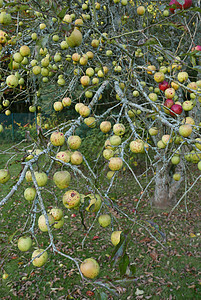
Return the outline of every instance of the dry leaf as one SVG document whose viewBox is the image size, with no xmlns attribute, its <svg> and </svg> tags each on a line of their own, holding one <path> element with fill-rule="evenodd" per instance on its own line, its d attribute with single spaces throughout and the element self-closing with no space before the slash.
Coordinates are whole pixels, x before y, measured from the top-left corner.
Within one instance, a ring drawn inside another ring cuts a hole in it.
<svg viewBox="0 0 201 300">
<path fill-rule="evenodd" d="M 137 296 L 141 295 L 145 292 L 144 291 L 137 288 L 135 294 Z"/>
</svg>

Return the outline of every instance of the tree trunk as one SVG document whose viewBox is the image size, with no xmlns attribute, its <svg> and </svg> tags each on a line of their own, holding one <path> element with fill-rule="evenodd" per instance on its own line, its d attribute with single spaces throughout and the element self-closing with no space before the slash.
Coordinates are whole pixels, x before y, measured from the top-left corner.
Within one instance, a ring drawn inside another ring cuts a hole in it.
<svg viewBox="0 0 201 300">
<path fill-rule="evenodd" d="M 167 208 L 173 205 L 176 201 L 176 195 L 178 190 L 179 190 L 181 183 L 183 180 L 183 174 L 184 166 L 182 160 L 176 167 L 176 170 L 173 172 L 178 172 L 181 174 L 181 178 L 179 181 L 175 181 L 172 177 L 171 171 L 172 167 L 175 168 L 175 166 L 174 166 L 170 164 L 167 165 L 162 162 L 158 162 L 157 166 L 156 167 L 155 186 L 155 190 L 153 200 L 153 205 L 158 208 Z"/>
</svg>

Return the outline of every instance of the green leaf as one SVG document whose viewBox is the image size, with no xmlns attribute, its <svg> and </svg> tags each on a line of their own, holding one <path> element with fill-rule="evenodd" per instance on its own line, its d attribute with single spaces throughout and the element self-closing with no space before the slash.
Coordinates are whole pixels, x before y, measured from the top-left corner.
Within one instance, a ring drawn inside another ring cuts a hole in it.
<svg viewBox="0 0 201 300">
<path fill-rule="evenodd" d="M 191 8 L 188 10 L 192 11 L 199 12 L 201 13 L 201 8 L 196 7 L 195 8 Z"/>
<path fill-rule="evenodd" d="M 127 254 L 125 253 L 123 257 L 120 259 L 119 264 L 120 275 L 122 276 L 125 275 L 127 268 L 129 264 L 129 258 Z"/>
<path fill-rule="evenodd" d="M 58 18 L 63 19 L 66 13 L 67 8 L 63 8 L 57 15 Z"/>
<path fill-rule="evenodd" d="M 157 39 L 153 38 L 150 38 L 144 41 L 143 39 L 141 42 L 141 39 L 138 43 L 138 45 L 143 46 L 147 46 L 154 45 L 158 44 L 158 43 Z"/>
<path fill-rule="evenodd" d="M 116 264 L 122 257 L 125 254 L 128 242 L 128 238 L 129 230 L 125 230 L 127 231 L 122 232 L 120 236 L 120 241 L 116 246 L 111 256 L 111 267 L 115 266 Z"/>
<path fill-rule="evenodd" d="M 56 14 L 58 10 L 58 8 L 56 4 L 55 1 L 52 1 L 52 5 L 51 8 Z"/>
<path fill-rule="evenodd" d="M 14 237 L 18 231 L 17 229 L 13 234 L 8 237 L 9 242 L 11 243 Z"/>
<path fill-rule="evenodd" d="M 45 47 L 48 41 L 49 37 L 49 35 L 48 34 L 44 35 L 44 37 L 42 39 L 41 45 L 43 49 Z"/>
<path fill-rule="evenodd" d="M 96 296 L 98 297 L 95 299 L 102 300 L 107 300 L 108 298 L 107 294 L 103 292 L 98 292 Z"/>
<path fill-rule="evenodd" d="M 193 69 L 199 72 L 200 74 L 201 72 L 201 66 L 194 66 Z"/>
<path fill-rule="evenodd" d="M 8 65 L 8 68 L 11 70 L 13 70 L 13 60 L 11 56 L 10 61 Z"/>
<path fill-rule="evenodd" d="M 4 7 L 11 6 L 16 6 L 16 2 L 9 2 L 7 3 L 6 4 L 5 2 Z"/>
<path fill-rule="evenodd" d="M 133 275 L 136 273 L 136 266 L 134 265 L 129 265 L 129 268 L 132 276 Z"/>
<path fill-rule="evenodd" d="M 163 25 L 168 26 L 171 26 L 177 29 L 185 31 L 187 30 L 186 26 L 181 23 L 177 22 L 178 23 L 174 22 L 176 23 L 170 22 L 166 23 L 161 24 Z"/>
</svg>

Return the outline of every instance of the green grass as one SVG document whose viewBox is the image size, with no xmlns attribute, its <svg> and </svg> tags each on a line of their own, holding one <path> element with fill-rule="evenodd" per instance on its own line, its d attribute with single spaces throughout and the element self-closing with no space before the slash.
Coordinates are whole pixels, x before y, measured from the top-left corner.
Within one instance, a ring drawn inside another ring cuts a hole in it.
<svg viewBox="0 0 201 300">
<path fill-rule="evenodd" d="M 21 187 L 5 205 L 0 211 L 1 276 L 5 270 L 10 276 L 5 280 L 0 279 L 0 296 L 4 299 L 98 299 L 98 292 L 104 291 L 107 295 L 106 299 L 136 299 L 136 289 L 144 291 L 142 299 L 169 299 L 172 295 L 172 299 L 200 299 L 201 295 L 199 277 L 200 271 L 199 226 L 200 206 L 197 194 L 199 187 L 187 196 L 187 213 L 183 202 L 168 219 L 168 211 L 153 210 L 147 197 L 141 201 L 136 216 L 137 225 L 125 217 L 111 209 L 110 212 L 113 219 L 112 225 L 107 228 L 101 228 L 97 221 L 85 241 L 84 250 L 80 245 L 87 231 L 82 224 L 80 215 L 78 210 L 71 211 L 64 208 L 65 222 L 63 229 L 53 231 L 55 246 L 66 254 L 81 260 L 90 257 L 97 259 L 101 268 L 98 280 L 106 284 L 112 285 L 118 297 L 92 283 L 82 283 L 76 266 L 69 259 L 53 254 L 51 249 L 48 250 L 49 260 L 42 268 L 35 268 L 29 261 L 36 245 L 34 242 L 31 250 L 26 253 L 20 252 L 17 247 L 17 241 L 30 214 L 31 204 L 24 199 L 22 191 L 31 184 L 24 182 Z M 122 171 L 118 177 L 111 192 L 110 196 L 123 212 L 134 219 L 133 209 L 140 194 L 140 190 L 134 183 L 128 171 Z M 131 264 L 135 266 L 136 272 L 134 276 L 126 275 L 121 279 L 118 266 L 110 268 L 110 257 L 114 249 L 110 241 L 111 230 L 124 230 L 129 228 L 129 243 L 127 251 Z M 3 198 L 17 179 L 21 168 L 20 160 L 23 156 L 19 153 L 14 159 L 16 163 L 11 165 L 10 169 L 12 177 L 7 184 L 0 186 L 0 199 Z M 83 193 L 88 191 L 86 185 L 79 177 L 72 176 L 72 182 L 69 188 L 74 188 Z M 48 246 L 48 234 L 40 232 L 36 223 L 35 232 L 40 247 L 44 248 Z M 55 198 L 46 190 L 42 188 L 42 194 L 45 200 L 45 205 L 47 210 L 55 205 Z M 62 199 L 64 191 L 60 191 L 52 184 L 48 184 L 48 190 L 56 194 L 58 198 L 58 206 L 63 208 Z M 94 213 L 85 212 L 85 223 L 88 229 L 96 217 Z M 160 231 L 166 234 L 166 241 L 163 240 L 157 229 L 150 225 L 148 221 L 156 223 Z M 4 167 L 5 162 L 11 155 L 0 155 L 0 168 Z M 151 237 L 150 233 L 156 237 L 164 246 L 164 248 Z M 26 229 L 31 225 L 29 217 Z M 106 185 L 106 181 L 102 179 L 102 186 Z M 3 145 L 6 150 L 10 145 Z M 89 291 L 95 293 L 90 296 Z"/>
</svg>

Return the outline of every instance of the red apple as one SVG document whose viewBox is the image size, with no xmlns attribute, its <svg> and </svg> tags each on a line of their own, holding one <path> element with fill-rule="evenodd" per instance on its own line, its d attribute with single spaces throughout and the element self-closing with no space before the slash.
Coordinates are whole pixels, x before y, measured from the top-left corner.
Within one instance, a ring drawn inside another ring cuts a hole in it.
<svg viewBox="0 0 201 300">
<path fill-rule="evenodd" d="M 192 48 L 192 51 L 198 50 L 196 51 L 201 51 L 201 46 L 200 45 L 196 45 L 198 46 Z"/>
<path fill-rule="evenodd" d="M 187 9 L 191 7 L 192 5 L 192 0 L 185 0 L 184 4 L 182 5 L 177 1 L 175 1 L 179 4 L 175 4 L 179 6 L 177 7 L 180 9 Z"/>
<path fill-rule="evenodd" d="M 174 104 L 174 103 L 173 99 L 166 99 L 164 103 L 164 109 L 163 107 L 164 111 L 166 114 L 170 114 L 170 112 L 167 108 L 166 110 L 165 107 L 169 108 L 170 109 Z"/>
<path fill-rule="evenodd" d="M 185 0 L 184 4 L 183 5 L 181 4 L 176 0 L 171 0 L 169 4 L 169 6 L 175 5 L 176 7 L 177 8 L 172 8 L 168 9 L 172 12 L 170 13 L 174 13 L 175 9 L 187 9 L 191 7 L 192 5 L 192 0 Z"/>
<path fill-rule="evenodd" d="M 169 108 L 173 107 L 171 106 L 175 104 L 174 103 L 173 99 L 166 99 L 164 105 L 165 106 Z"/>
<path fill-rule="evenodd" d="M 182 113 L 183 109 L 181 105 L 177 104 L 173 104 L 171 107 L 170 115 L 171 114 L 173 116 L 180 115 Z"/>
<path fill-rule="evenodd" d="M 162 81 L 164 82 L 159 83 L 159 89 L 163 91 L 167 90 L 166 89 L 171 87 L 169 83 L 166 81 Z"/>
</svg>

